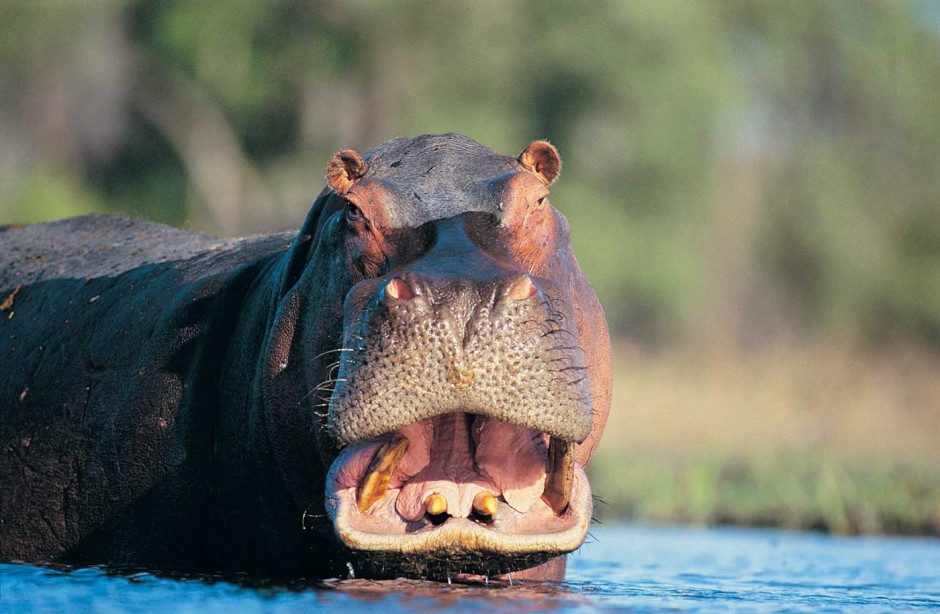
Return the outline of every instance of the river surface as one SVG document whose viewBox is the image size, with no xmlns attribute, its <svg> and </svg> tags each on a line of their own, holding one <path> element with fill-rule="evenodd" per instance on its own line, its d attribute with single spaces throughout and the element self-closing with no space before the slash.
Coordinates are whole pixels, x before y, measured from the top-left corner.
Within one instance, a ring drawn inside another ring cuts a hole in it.
<svg viewBox="0 0 940 614">
<path fill-rule="evenodd" d="M 544 611 L 573 612 L 603 610 L 652 611 L 871 611 L 940 610 L 940 539 L 877 537 L 854 538 L 754 529 L 705 529 L 635 525 L 606 525 L 592 528 L 590 542 L 569 559 L 568 579 L 564 584 L 548 586 L 517 582 L 484 586 L 408 581 L 331 580 L 320 582 L 297 581 L 289 585 L 239 578 L 167 579 L 144 573 L 116 575 L 94 568 L 55 570 L 26 565 L 0 564 L 0 612 L 144 612 L 208 614 L 218 612 L 471 612 L 475 613 Z"/>
</svg>

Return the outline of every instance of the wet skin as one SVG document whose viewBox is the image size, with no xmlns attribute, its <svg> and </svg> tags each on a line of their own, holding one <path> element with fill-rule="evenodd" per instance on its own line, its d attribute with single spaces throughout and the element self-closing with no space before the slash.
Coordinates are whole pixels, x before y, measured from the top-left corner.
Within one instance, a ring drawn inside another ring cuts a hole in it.
<svg viewBox="0 0 940 614">
<path fill-rule="evenodd" d="M 583 471 L 603 430 L 610 399 L 610 348 L 602 309 L 573 257 L 566 222 L 546 198 L 561 165 L 554 147 L 535 141 L 517 158 L 502 156 L 458 134 L 392 140 L 365 154 L 338 152 L 328 164 L 328 186 L 316 201 L 300 232 L 228 241 L 104 215 L 0 230 L 5 268 L 0 275 L 0 300 L 18 290 L 0 325 L 10 368 L 0 373 L 0 453 L 2 558 L 315 576 L 344 576 L 352 565 L 358 576 L 473 577 L 500 575 L 557 579 L 564 576 L 564 555 L 582 543 L 591 514 L 590 488 Z"/>
</svg>

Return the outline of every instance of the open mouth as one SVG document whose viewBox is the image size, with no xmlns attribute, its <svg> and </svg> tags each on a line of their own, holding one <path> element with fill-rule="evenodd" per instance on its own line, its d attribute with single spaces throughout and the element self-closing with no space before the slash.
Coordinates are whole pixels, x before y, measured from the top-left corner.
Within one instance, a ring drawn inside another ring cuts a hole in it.
<svg viewBox="0 0 940 614">
<path fill-rule="evenodd" d="M 574 445 L 545 433 L 479 415 L 457 412 L 438 416 L 403 427 L 377 438 L 348 445 L 332 464 L 327 482 L 327 509 L 340 540 L 355 553 L 369 553 L 360 558 L 375 570 L 387 569 L 427 576 L 467 574 L 494 575 L 531 567 L 578 548 L 583 543 L 592 512 L 590 487 L 583 469 L 574 461 Z"/>
</svg>

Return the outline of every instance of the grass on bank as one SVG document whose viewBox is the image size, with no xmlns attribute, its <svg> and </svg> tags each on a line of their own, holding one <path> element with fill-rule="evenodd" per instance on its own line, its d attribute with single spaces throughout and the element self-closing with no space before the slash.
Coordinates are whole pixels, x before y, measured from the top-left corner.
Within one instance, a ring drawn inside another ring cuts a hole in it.
<svg viewBox="0 0 940 614">
<path fill-rule="evenodd" d="M 928 352 L 900 349 L 869 354 L 832 347 L 776 347 L 748 353 L 707 353 L 688 350 L 649 354 L 622 345 L 615 354 L 615 398 L 605 437 L 590 467 L 593 490 L 600 500 L 595 515 L 602 520 L 618 518 L 699 523 L 756 525 L 850 533 L 940 534 L 940 358 Z"/>
</svg>

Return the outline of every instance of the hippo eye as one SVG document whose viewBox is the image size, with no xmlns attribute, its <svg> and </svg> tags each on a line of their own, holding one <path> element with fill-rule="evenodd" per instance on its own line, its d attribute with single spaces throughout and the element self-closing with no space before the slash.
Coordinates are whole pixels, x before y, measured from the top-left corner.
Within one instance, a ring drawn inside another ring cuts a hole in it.
<svg viewBox="0 0 940 614">
<path fill-rule="evenodd" d="M 359 208 L 350 202 L 347 202 L 346 209 L 346 218 L 347 222 L 352 223 L 357 223 L 362 220 L 363 216 L 362 212 Z"/>
<path fill-rule="evenodd" d="M 542 196 L 544 197 L 539 198 L 536 202 L 537 207 L 541 207 L 544 203 L 546 197 Z"/>
</svg>

